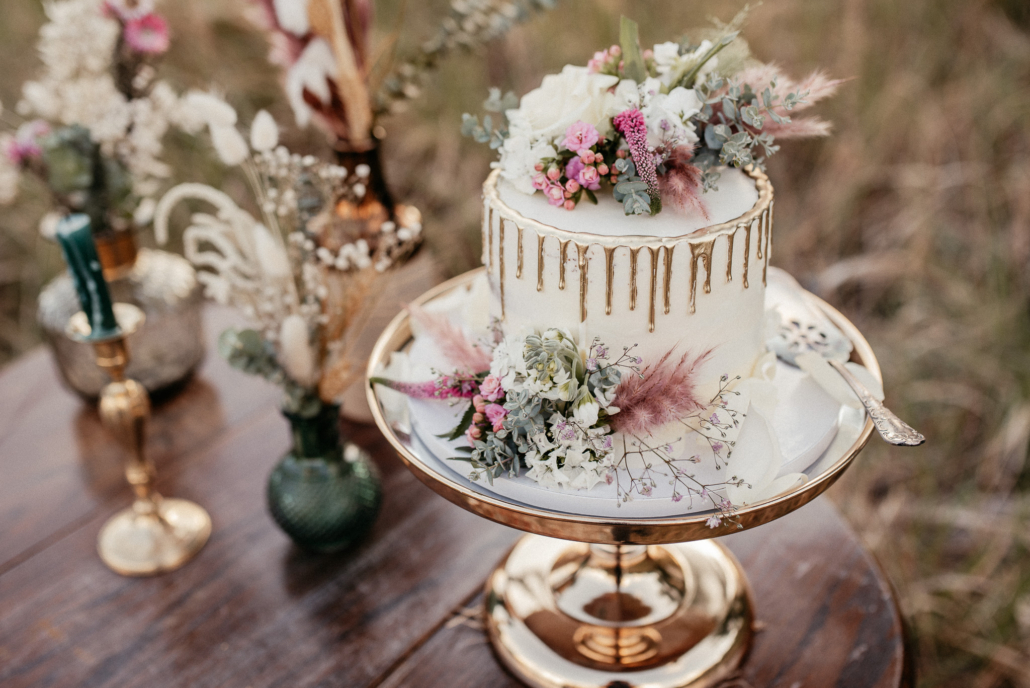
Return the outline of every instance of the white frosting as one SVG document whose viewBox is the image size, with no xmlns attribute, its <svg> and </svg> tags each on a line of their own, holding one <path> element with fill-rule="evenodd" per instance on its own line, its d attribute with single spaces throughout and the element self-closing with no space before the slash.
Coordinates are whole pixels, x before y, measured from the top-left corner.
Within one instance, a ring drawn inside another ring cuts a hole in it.
<svg viewBox="0 0 1030 688">
<path fill-rule="evenodd" d="M 722 374 L 748 377 L 758 356 L 764 351 L 764 277 L 770 243 L 766 227 L 771 227 L 771 189 L 761 172 L 755 175 L 767 189 L 767 204 L 761 202 L 755 179 L 735 169 L 726 169 L 719 182 L 719 190 L 703 195 L 712 220 L 668 208 L 655 217 L 627 217 L 609 194 L 600 194 L 597 207 L 585 201 L 572 211 L 550 206 L 542 194 L 526 195 L 501 182 L 495 194 L 490 193 L 496 174 L 485 184 L 483 249 L 492 291 L 492 314 L 502 319 L 506 331 L 565 327 L 587 344 L 596 336 L 616 352 L 633 344 L 646 365 L 673 349 L 697 354 L 712 348 L 713 352 L 698 376 L 702 386 L 714 385 Z M 636 249 L 636 306 L 631 308 L 632 250 Z M 564 290 L 560 286 L 561 244 L 567 241 Z M 608 272 L 606 248 L 612 255 L 610 314 L 607 301 Z M 538 274 L 538 238 L 543 236 L 543 270 Z M 585 284 L 580 281 L 580 246 L 587 271 Z M 654 328 L 651 332 L 652 275 L 654 279 Z M 711 251 L 711 265 L 705 265 L 705 244 Z M 521 276 L 519 272 L 519 226 L 521 230 Z M 692 284 L 694 291 L 694 312 L 690 311 Z M 745 254 L 748 265 L 745 288 Z M 727 280 L 727 263 L 733 268 Z M 672 258 L 666 270 L 668 250 Z M 587 292 L 581 302 L 581 287 Z"/>
<path fill-rule="evenodd" d="M 668 205 L 656 216 L 625 217 L 623 206 L 607 191 L 596 193 L 599 204 L 595 205 L 585 199 L 572 211 L 550 205 L 542 193 L 525 194 L 503 179 L 498 182 L 499 197 L 508 207 L 527 218 L 568 231 L 606 236 L 622 236 L 637 235 L 655 237 L 676 237 L 685 235 L 708 226 L 719 224 L 736 219 L 753 207 L 758 199 L 758 194 L 753 180 L 737 168 L 724 169 L 717 184 L 718 189 L 700 195 L 709 213 L 708 220 L 699 212 L 685 213 Z"/>
</svg>

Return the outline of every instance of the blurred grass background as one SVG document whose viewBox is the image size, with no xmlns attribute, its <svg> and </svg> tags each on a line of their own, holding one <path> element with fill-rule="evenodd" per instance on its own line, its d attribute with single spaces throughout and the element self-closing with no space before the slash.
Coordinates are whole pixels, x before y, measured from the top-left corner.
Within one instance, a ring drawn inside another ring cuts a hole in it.
<svg viewBox="0 0 1030 688">
<path fill-rule="evenodd" d="M 1018 0 L 771 0 L 755 10 L 744 33 L 757 56 L 799 75 L 817 67 L 853 80 L 819 112 L 836 124 L 832 139 L 786 144 L 769 166 L 777 194 L 775 262 L 850 316 L 878 351 L 891 407 L 929 437 L 925 447 L 899 451 L 874 440 L 832 494 L 896 584 L 917 652 L 920 687 L 1030 688 L 1030 469 L 1027 465 L 1030 420 L 1030 2 Z M 458 136 L 461 112 L 478 111 L 489 84 L 523 93 L 568 62 L 583 64 L 594 50 L 615 41 L 620 13 L 639 20 L 644 44 L 667 40 L 714 15 L 727 21 L 740 7 L 735 1 L 560 0 L 558 9 L 519 28 L 487 52 L 451 59 L 407 112 L 385 119 L 387 174 L 398 197 L 417 204 L 425 214 L 428 242 L 447 274 L 457 274 L 479 263 L 479 187 L 488 170 L 490 152 Z M 243 17 L 243 0 L 195 0 L 163 4 L 173 30 L 173 47 L 161 72 L 180 88 L 216 83 L 249 123 L 254 111 L 267 106 L 281 122 L 292 121 L 263 40 Z M 57 248 L 38 238 L 36 223 L 46 208 L 46 196 L 29 186 L 17 206 L 0 209 L 0 364 L 39 342 L 33 316 L 38 291 L 61 267 Z M 4 0 L 0 15 L 0 102 L 14 106 L 21 83 L 38 69 L 32 45 L 43 16 L 38 0 Z M 402 47 L 426 39 L 448 5 L 443 1 L 379 1 L 376 31 L 383 37 L 400 27 Z M 244 190 L 205 157 L 205 143 L 174 135 L 168 148 L 180 180 L 206 177 L 240 199 Z M 318 134 L 290 132 L 286 142 L 317 150 Z"/>
</svg>

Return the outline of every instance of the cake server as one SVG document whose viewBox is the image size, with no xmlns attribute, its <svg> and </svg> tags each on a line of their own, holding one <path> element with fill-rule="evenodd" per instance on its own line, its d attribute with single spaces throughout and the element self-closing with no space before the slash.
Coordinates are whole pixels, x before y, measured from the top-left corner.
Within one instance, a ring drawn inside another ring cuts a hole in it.
<svg viewBox="0 0 1030 688">
<path fill-rule="evenodd" d="M 767 340 L 767 346 L 780 360 L 798 368 L 797 357 L 810 351 L 823 357 L 853 390 L 874 424 L 881 437 L 890 444 L 900 446 L 918 446 L 925 442 L 924 436 L 905 423 L 879 401 L 859 379 L 844 365 L 850 357 L 851 343 L 837 328 L 800 308 L 791 308 L 789 316 L 782 318 L 779 326 L 774 335 Z"/>
</svg>

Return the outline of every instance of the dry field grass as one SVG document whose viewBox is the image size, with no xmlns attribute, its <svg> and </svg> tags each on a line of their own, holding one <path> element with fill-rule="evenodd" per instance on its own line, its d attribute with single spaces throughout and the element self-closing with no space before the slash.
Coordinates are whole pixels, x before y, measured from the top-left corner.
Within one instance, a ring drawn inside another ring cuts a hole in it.
<svg viewBox="0 0 1030 688">
<path fill-rule="evenodd" d="M 835 76 L 854 77 L 820 112 L 835 123 L 835 135 L 828 140 L 787 145 L 769 167 L 777 192 L 777 243 L 773 261 L 853 318 L 881 356 L 890 405 L 929 437 L 920 450 L 892 450 L 874 441 L 832 494 L 884 566 L 898 589 L 917 650 L 920 687 L 1030 688 L 1030 508 L 1030 178 L 1030 3 L 1020 0 L 771 0 L 756 10 L 745 33 L 755 53 L 799 73 L 821 66 Z M 696 25 L 714 13 L 728 19 L 738 3 L 637 0 L 562 0 L 557 11 L 518 30 L 487 54 L 450 61 L 411 110 L 387 120 L 388 174 L 397 193 L 423 208 L 431 247 L 451 275 L 478 263 L 478 190 L 490 156 L 457 134 L 462 111 L 477 111 L 488 84 L 525 92 L 544 74 L 568 62 L 583 63 L 594 48 L 612 41 L 621 12 L 638 19 L 645 42 L 671 38 L 670 28 Z M 181 86 L 217 82 L 249 122 L 252 111 L 269 106 L 284 122 L 289 117 L 261 42 L 240 16 L 238 2 L 165 2 L 175 35 L 165 73 Z M 18 207 L 0 210 L 0 362 L 35 344 L 34 303 L 39 289 L 60 267 L 57 250 L 36 237 L 35 223 L 46 205 L 42 194 L 27 193 Z M 0 15 L 0 100 L 12 105 L 19 85 L 35 68 L 32 45 L 42 14 L 37 0 L 4 0 Z M 176 169 L 200 172 L 239 195 L 239 181 L 224 179 L 192 140 L 174 139 Z M 402 21 L 407 41 L 424 38 L 443 2 L 406 2 Z M 403 1 L 379 2 L 380 32 L 393 30 Z M 291 143 L 317 148 L 317 136 L 292 134 Z"/>
</svg>

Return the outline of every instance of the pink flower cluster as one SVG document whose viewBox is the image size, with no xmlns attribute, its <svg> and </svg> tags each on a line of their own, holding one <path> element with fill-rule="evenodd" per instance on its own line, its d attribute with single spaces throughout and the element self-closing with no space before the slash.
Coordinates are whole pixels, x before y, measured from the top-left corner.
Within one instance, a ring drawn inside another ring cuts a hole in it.
<svg viewBox="0 0 1030 688">
<path fill-rule="evenodd" d="M 118 20 L 123 25 L 123 37 L 125 44 L 131 51 L 143 55 L 160 55 L 168 50 L 170 43 L 169 29 L 165 19 L 153 11 L 153 2 L 122 0 L 107 0 L 104 4 L 104 10 L 107 15 Z"/>
<path fill-rule="evenodd" d="M 493 376 L 489 376 L 481 385 L 481 393 L 487 386 L 487 382 L 492 381 L 490 385 L 491 391 L 489 395 L 477 394 L 471 399 L 475 410 L 472 418 L 472 422 L 465 434 L 467 440 L 470 446 L 474 446 L 475 440 L 482 440 L 485 431 L 484 424 L 489 424 L 490 432 L 497 433 L 502 429 L 504 420 L 508 414 L 508 410 L 498 403 L 487 403 L 496 401 L 503 397 L 504 391 L 500 389 L 499 380 Z"/>
<path fill-rule="evenodd" d="M 618 67 L 621 63 L 621 47 L 618 45 L 613 45 L 605 50 L 595 52 L 592 59 L 588 61 L 587 68 L 589 73 L 598 73 L 606 70 L 604 69 L 611 65 Z M 614 64 L 618 61 L 618 65 Z"/>
<path fill-rule="evenodd" d="M 575 208 L 577 200 L 572 197 L 582 189 L 595 190 L 600 189 L 600 180 L 610 172 L 601 155 L 592 149 L 602 140 L 598 131 L 593 125 L 578 120 L 567 128 L 562 146 L 576 155 L 562 165 L 560 161 L 553 163 L 545 170 L 543 163 L 538 163 L 532 182 L 534 188 L 543 192 L 551 205 L 571 210 Z"/>
<path fill-rule="evenodd" d="M 42 155 L 40 139 L 51 131 L 49 124 L 42 120 L 34 120 L 21 125 L 13 138 L 9 140 L 4 153 L 12 165 L 19 166 L 38 158 Z"/>
</svg>

